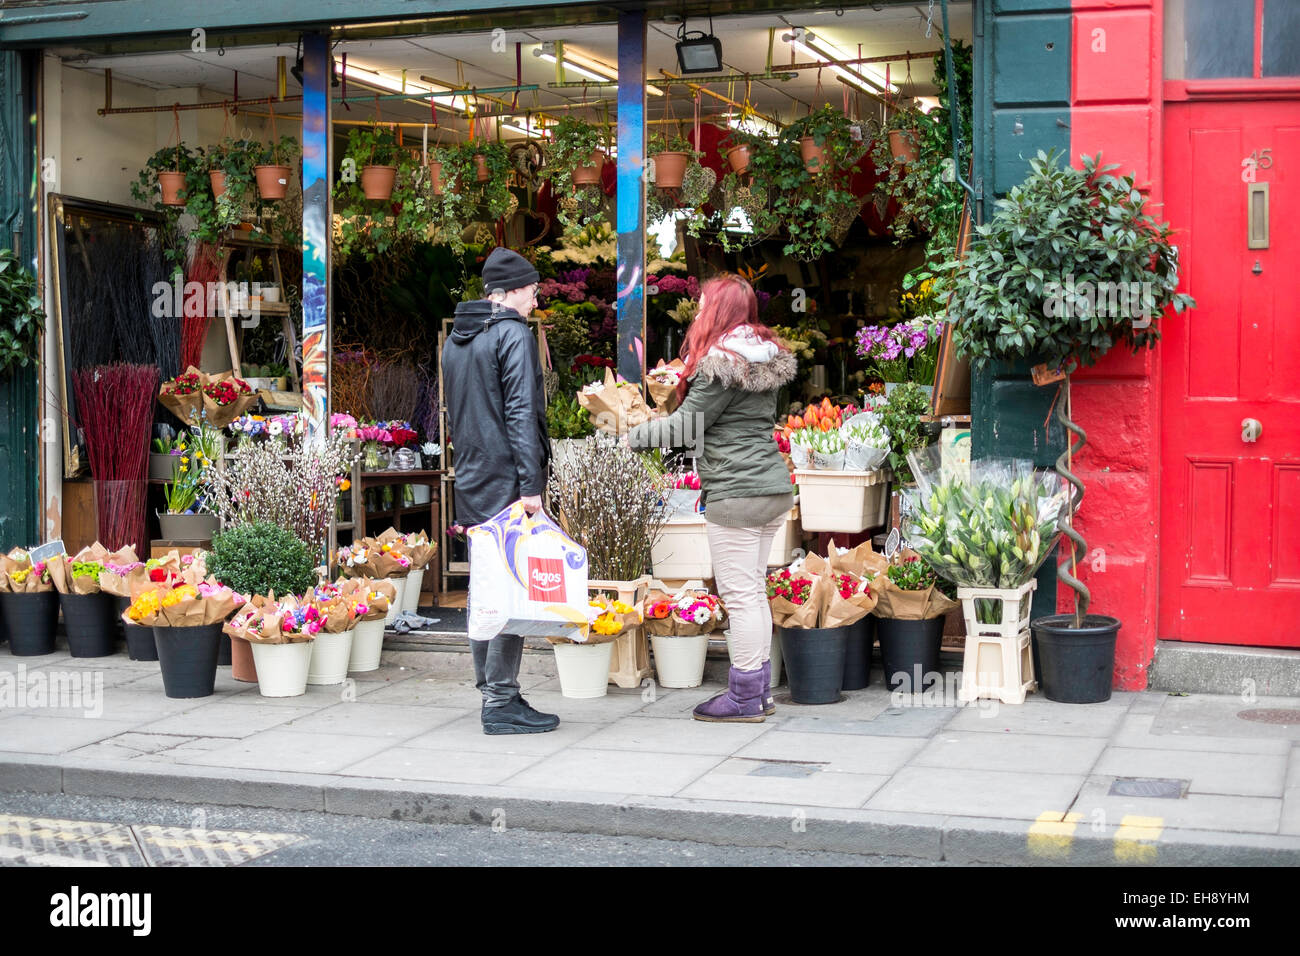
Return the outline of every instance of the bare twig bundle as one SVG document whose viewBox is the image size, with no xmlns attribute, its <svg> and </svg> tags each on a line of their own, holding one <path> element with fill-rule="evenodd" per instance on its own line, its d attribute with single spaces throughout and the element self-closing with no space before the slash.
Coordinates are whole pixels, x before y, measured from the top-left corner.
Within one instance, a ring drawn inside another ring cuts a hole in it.
<svg viewBox="0 0 1300 956">
<path fill-rule="evenodd" d="M 332 358 L 332 406 L 334 410 L 349 413 L 360 420 L 375 418 L 368 401 L 370 373 L 373 366 L 373 357 L 361 345 L 341 345 L 335 351 Z"/>
<path fill-rule="evenodd" d="M 373 416 L 381 420 L 412 420 L 420 397 L 420 380 L 415 368 L 405 360 L 389 359 L 377 363 L 372 369 L 369 380 L 368 404 Z"/>
</svg>

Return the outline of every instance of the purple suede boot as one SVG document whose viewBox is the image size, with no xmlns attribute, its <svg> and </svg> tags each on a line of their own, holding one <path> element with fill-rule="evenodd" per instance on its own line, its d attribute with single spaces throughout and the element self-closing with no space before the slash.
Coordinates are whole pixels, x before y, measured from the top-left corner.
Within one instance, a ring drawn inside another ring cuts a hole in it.
<svg viewBox="0 0 1300 956">
<path fill-rule="evenodd" d="M 763 693 L 762 697 L 763 705 L 763 712 L 765 716 L 770 716 L 774 715 L 776 711 L 774 699 L 771 688 L 771 663 L 770 659 L 762 663 L 763 679 Z"/>
<path fill-rule="evenodd" d="M 744 672 L 732 666 L 729 671 L 728 690 L 697 706 L 693 712 L 694 719 L 713 722 L 764 722 L 764 698 L 767 686 L 762 668 Z"/>
</svg>

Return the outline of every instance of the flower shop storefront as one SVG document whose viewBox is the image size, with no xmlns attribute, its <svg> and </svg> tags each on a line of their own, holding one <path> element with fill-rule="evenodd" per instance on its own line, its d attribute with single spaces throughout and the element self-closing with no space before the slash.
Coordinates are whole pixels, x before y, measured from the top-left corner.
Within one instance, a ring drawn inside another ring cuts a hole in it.
<svg viewBox="0 0 1300 956">
<path fill-rule="evenodd" d="M 953 276 L 963 221 L 993 223 L 996 199 L 1027 179 L 1065 189 L 1054 166 L 1029 167 L 1039 148 L 1078 156 L 1107 147 L 1161 196 L 1152 129 L 1107 120 L 1160 114 L 1158 5 L 1120 17 L 1030 3 L 891 4 L 769 13 L 762 5 L 713 17 L 691 5 L 640 11 L 519 4 L 423 21 L 409 11 L 289 4 L 273 23 L 243 8 L 219 32 L 172 10 L 143 30 L 112 0 L 53 15 L 42 4 L 0 29 L 8 81 L 28 91 L 37 121 L 29 133 L 37 206 L 7 189 L 21 262 L 36 266 L 49 319 L 39 362 L 6 382 L 8 410 L 29 423 L 39 407 L 40 437 L 5 434 L 19 458 L 41 461 L 39 493 L 3 544 L 121 547 L 104 522 L 125 509 L 137 516 L 133 540 L 170 548 L 240 523 L 239 501 L 207 508 L 204 487 L 284 480 L 286 500 L 306 499 L 299 537 L 337 557 L 390 555 L 377 531 L 430 540 L 425 605 L 464 585 L 469 545 L 454 525 L 455 451 L 447 429 L 438 358 L 456 303 L 481 296 L 478 268 L 494 244 L 521 250 L 542 274 L 534 325 L 546 369 L 549 429 L 557 460 L 553 502 L 600 471 L 598 431 L 624 428 L 671 406 L 676 355 L 707 276 L 736 270 L 755 286 L 762 318 L 801 359 L 773 438 L 787 456 L 801 497 L 770 559 L 798 578 L 797 554 L 825 557 L 790 594 L 870 603 L 855 588 L 879 577 L 876 610 L 795 620 L 794 628 L 837 630 L 866 620 L 947 621 L 951 647 L 983 625 L 1014 644 L 1029 617 L 1074 609 L 1073 589 L 1058 586 L 1052 546 L 1077 498 L 1013 470 L 974 471 L 975 499 L 954 482 L 975 455 L 1054 467 L 1072 418 L 1090 428 L 1136 394 L 1139 410 L 1122 417 L 1121 449 L 1105 434 L 1071 468 L 1102 503 L 1081 513 L 1074 561 L 1063 566 L 1124 621 L 1114 656 L 1117 686 L 1142 687 L 1155 643 L 1159 566 L 1157 522 L 1156 466 L 1133 449 L 1159 444 L 1153 377 L 1106 359 L 1059 384 L 1029 385 L 1028 353 L 1059 365 L 1070 351 L 979 341 L 978 326 L 992 306 Z M 590 568 L 618 606 L 642 605 L 650 574 L 676 599 L 683 583 L 712 577 L 690 460 L 668 460 L 654 477 L 660 513 Z M 894 575 L 872 563 L 892 526 L 933 566 L 960 561 L 967 572 L 924 578 L 890 545 Z M 982 505 L 990 494 L 1006 509 L 937 542 L 954 502 Z M 276 463 L 322 445 L 332 450 L 310 486 Z M 158 392 L 93 372 L 120 363 L 153 368 Z M 102 452 L 139 427 L 155 458 Z M 705 612 L 689 600 L 665 637 L 682 638 Z M 640 675 L 644 662 L 618 644 L 610 670 Z M 1176 270 L 1164 267 L 1155 305 L 1172 304 Z M 569 532 L 596 516 L 554 505 Z M 1097 50 L 1068 42 L 1097 28 L 1112 39 Z M 927 597 L 889 601 L 885 580 Z M 991 548 L 996 574 L 970 558 L 972 547 Z M 966 322 L 966 335 L 944 334 L 944 315 Z M 187 411 L 202 409 L 203 426 L 186 434 Z M 1190 639 L 1170 617 L 1160 635 Z M 1145 521 L 1119 525 L 1137 500 Z M 1115 327 L 1116 344 L 1147 343 Z M 1168 264 L 1167 237 L 1151 260 Z M 163 518 L 193 526 L 164 533 Z M 1146 86 L 1126 74 L 1142 62 Z M 977 358 L 971 375 L 957 345 Z"/>
</svg>

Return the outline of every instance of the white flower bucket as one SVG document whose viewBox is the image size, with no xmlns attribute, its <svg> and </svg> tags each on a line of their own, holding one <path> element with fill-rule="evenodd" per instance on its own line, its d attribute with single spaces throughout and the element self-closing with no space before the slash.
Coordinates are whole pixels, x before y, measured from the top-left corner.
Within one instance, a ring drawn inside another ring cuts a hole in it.
<svg viewBox="0 0 1300 956">
<path fill-rule="evenodd" d="M 312 651 L 307 683 L 313 685 L 329 685 L 342 683 L 346 679 L 353 638 L 353 630 L 335 634 L 321 631 L 312 643 Z"/>
<path fill-rule="evenodd" d="M 654 656 L 654 662 L 658 681 L 661 686 L 672 688 L 688 688 L 701 686 L 708 647 L 709 635 L 701 634 L 692 636 L 676 636 L 652 635 L 651 640 Z"/>
<path fill-rule="evenodd" d="M 411 571 L 405 580 L 405 589 L 401 606 L 401 611 L 418 611 L 421 590 L 425 573 L 424 569 Z"/>
<path fill-rule="evenodd" d="M 562 696 L 567 698 L 584 699 L 607 696 L 613 646 L 613 641 L 599 644 L 574 644 L 566 643 L 554 645 L 557 669 L 561 685 Z"/>
<path fill-rule="evenodd" d="M 391 602 L 389 610 L 384 620 L 386 626 L 392 624 L 402 611 L 404 606 L 407 582 L 407 576 L 393 577 L 385 579 L 394 586 L 396 593 L 395 599 Z"/>
<path fill-rule="evenodd" d="M 783 567 L 789 565 L 792 559 L 792 552 L 801 545 L 798 504 L 789 513 L 784 523 L 774 536 L 767 563 L 768 567 Z"/>
<path fill-rule="evenodd" d="M 278 644 L 250 642 L 257 673 L 260 695 L 268 697 L 290 697 L 303 695 L 306 690 L 309 669 L 313 654 L 313 641 Z"/>
<path fill-rule="evenodd" d="M 353 636 L 347 670 L 351 672 L 365 672 L 379 669 L 384 637 L 384 621 L 378 619 L 371 621 L 359 621 L 352 632 Z"/>
</svg>

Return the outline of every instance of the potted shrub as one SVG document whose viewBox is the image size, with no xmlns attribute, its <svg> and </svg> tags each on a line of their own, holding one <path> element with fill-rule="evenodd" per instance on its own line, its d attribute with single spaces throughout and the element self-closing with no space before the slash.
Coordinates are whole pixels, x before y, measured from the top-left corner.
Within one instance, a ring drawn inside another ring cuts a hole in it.
<svg viewBox="0 0 1300 956">
<path fill-rule="evenodd" d="M 1082 168 L 1062 166 L 1058 154 L 1038 153 L 1025 180 L 999 201 L 993 219 L 980 226 L 964 259 L 944 265 L 955 272 L 936 283 L 936 295 L 952 294 L 949 311 L 956 347 L 979 368 L 993 361 L 1027 360 L 1061 381 L 1055 414 L 1064 428 L 1080 439 L 1058 458 L 1057 470 L 1075 489 L 1064 515 L 1063 534 L 1072 542 L 1057 574 L 1076 594 L 1074 614 L 1050 616 L 1031 622 L 1042 664 L 1044 693 L 1052 699 L 1085 703 L 1109 698 L 1113 676 L 1114 642 L 1122 622 L 1106 615 L 1089 615 L 1090 593 L 1072 571 L 1086 553 L 1086 543 L 1071 524 L 1084 492 L 1083 483 L 1068 470 L 1067 462 L 1086 442 L 1086 433 L 1070 419 L 1070 372 L 1093 364 L 1118 344 L 1137 350 L 1154 346 L 1159 335 L 1154 322 L 1167 307 L 1179 312 L 1196 304 L 1190 296 L 1177 292 L 1178 274 L 1170 227 L 1151 216 L 1132 176 L 1118 177 L 1096 157 L 1082 157 Z"/>
<path fill-rule="evenodd" d="M 286 135 L 271 143 L 263 145 L 256 153 L 255 175 L 259 194 L 263 200 L 276 200 L 283 199 L 287 192 L 291 171 L 289 164 L 300 151 L 300 145 L 290 136 Z"/>
</svg>

